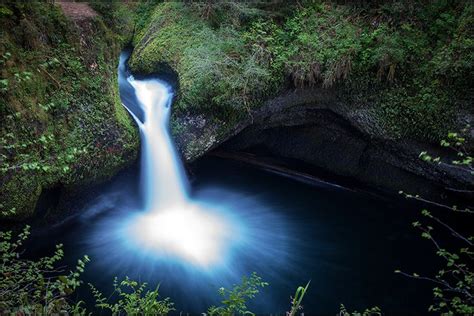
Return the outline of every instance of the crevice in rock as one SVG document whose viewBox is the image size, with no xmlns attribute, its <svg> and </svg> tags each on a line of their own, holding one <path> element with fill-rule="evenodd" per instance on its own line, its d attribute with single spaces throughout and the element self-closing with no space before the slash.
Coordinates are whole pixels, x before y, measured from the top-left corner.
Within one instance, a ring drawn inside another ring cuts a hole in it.
<svg viewBox="0 0 474 316">
<path fill-rule="evenodd" d="M 426 163 L 420 160 L 418 156 L 421 151 L 426 150 L 438 153 L 440 149 L 432 145 L 400 140 L 380 139 L 362 131 L 348 118 L 329 109 L 308 104 L 303 108 L 302 106 L 287 108 L 279 112 L 271 112 L 267 115 L 262 115 L 255 123 L 248 126 L 218 147 L 218 151 L 254 154 L 256 160 L 264 147 L 266 157 L 271 156 L 276 159 L 297 161 L 340 177 L 346 177 L 375 189 L 395 194 L 401 190 L 436 200 L 449 200 L 470 199 L 469 195 L 462 194 L 463 190 L 471 188 L 474 183 L 472 177 L 468 177 L 447 166 Z M 455 192 L 449 192 L 448 187 L 459 189 Z"/>
<path fill-rule="evenodd" d="M 34 217 L 38 218 L 42 218 L 46 216 L 50 211 L 54 211 L 58 206 L 62 195 L 64 190 L 63 185 L 59 184 L 50 188 L 43 189 L 37 202 L 34 213 Z"/>
</svg>

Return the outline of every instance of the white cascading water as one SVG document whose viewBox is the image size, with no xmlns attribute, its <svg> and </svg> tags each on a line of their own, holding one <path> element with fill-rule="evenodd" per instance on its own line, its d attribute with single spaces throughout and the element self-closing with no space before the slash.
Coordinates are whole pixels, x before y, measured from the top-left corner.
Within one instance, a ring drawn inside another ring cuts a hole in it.
<svg viewBox="0 0 474 316">
<path fill-rule="evenodd" d="M 130 111 L 139 126 L 142 139 L 141 186 L 144 202 L 144 214 L 131 227 L 131 232 L 140 244 L 162 255 L 179 257 L 200 266 L 208 266 L 219 261 L 222 254 L 222 249 L 229 236 L 229 226 L 222 218 L 211 212 L 204 210 L 189 199 L 187 180 L 180 160 L 175 149 L 169 133 L 168 125 L 171 109 L 172 91 L 170 87 L 158 80 L 154 79 L 138 80 L 131 76 L 127 79 L 134 89 L 140 107 L 143 111 L 143 122 Z"/>
<path fill-rule="evenodd" d="M 182 206 L 186 203 L 187 197 L 187 180 L 182 169 L 181 163 L 173 145 L 168 130 L 168 123 L 170 114 L 172 94 L 171 89 L 157 80 L 135 80 L 132 76 L 127 79 L 134 89 L 137 98 L 144 113 L 144 122 L 136 120 L 140 128 L 142 141 L 142 160 L 141 164 L 142 180 L 142 188 L 145 205 L 145 209 L 152 211 L 154 210 Z"/>
</svg>

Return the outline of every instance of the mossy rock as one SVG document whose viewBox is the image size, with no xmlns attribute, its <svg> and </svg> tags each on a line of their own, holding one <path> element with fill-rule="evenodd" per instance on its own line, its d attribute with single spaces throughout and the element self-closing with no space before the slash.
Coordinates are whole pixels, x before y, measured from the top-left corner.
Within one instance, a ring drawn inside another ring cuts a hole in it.
<svg viewBox="0 0 474 316">
<path fill-rule="evenodd" d="M 22 175 L 17 175 L 13 178 L 2 185 L 2 189 L 0 191 L 2 213 L 0 214 L 0 218 L 20 220 L 25 219 L 33 215 L 36 205 L 36 203 L 41 193 L 42 189 L 41 185 L 34 176 L 33 178 L 28 172 Z"/>
<path fill-rule="evenodd" d="M 42 191 L 59 186 L 75 186 L 95 183 L 108 179 L 136 159 L 139 147 L 139 134 L 133 120 L 121 104 L 117 83 L 117 67 L 122 37 L 113 32 L 98 15 L 73 21 L 63 15 L 57 6 L 42 2 L 10 3 L 13 15 L 0 17 L 3 31 L 0 38 L 0 59 L 5 66 L 1 74 L 7 84 L 0 93 L 0 113 L 3 124 L 0 130 L 3 160 L 0 166 L 2 174 L 0 193 L 4 202 L 1 211 L 11 218 L 10 209 L 16 209 L 16 218 L 23 219 L 33 214 L 37 200 Z M 26 23 L 37 32 L 24 33 L 20 28 Z"/>
<path fill-rule="evenodd" d="M 340 5 L 324 2 L 310 2 L 300 5 L 293 3 L 215 3 L 204 5 L 197 3 L 147 3 L 145 17 L 141 19 L 133 39 L 134 49 L 130 61 L 131 70 L 140 73 L 155 73 L 161 70 L 159 65 L 165 63 L 176 71 L 179 81 L 178 97 L 174 105 L 175 116 L 183 118 L 204 115 L 208 122 L 221 121 L 228 126 L 238 124 L 267 100 L 286 90 L 312 87 L 337 89 L 344 102 L 355 108 L 369 109 L 370 120 L 379 122 L 384 129 L 381 133 L 388 137 L 438 143 L 448 131 L 464 127 L 455 112 L 466 108 L 472 115 L 472 91 L 465 85 L 473 80 L 473 36 L 472 27 L 474 6 L 466 0 L 460 3 L 436 2 L 420 7 L 406 7 L 400 0 L 386 5 L 368 5 L 362 4 Z"/>
</svg>

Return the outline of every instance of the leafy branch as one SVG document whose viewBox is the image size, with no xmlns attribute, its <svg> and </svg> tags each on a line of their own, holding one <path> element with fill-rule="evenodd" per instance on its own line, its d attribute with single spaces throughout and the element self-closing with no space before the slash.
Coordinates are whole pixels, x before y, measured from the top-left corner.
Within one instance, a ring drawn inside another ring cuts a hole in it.
<svg viewBox="0 0 474 316">
<path fill-rule="evenodd" d="M 466 236 L 426 209 L 422 209 L 422 215 L 449 232 L 456 240 L 462 244 L 456 251 L 449 251 L 441 246 L 440 242 L 433 236 L 434 227 L 429 225 L 423 224 L 417 221 L 412 224 L 416 229 L 420 230 L 422 237 L 431 241 L 436 250 L 436 254 L 445 260 L 446 267 L 442 269 L 434 276 L 422 276 L 416 273 L 408 273 L 398 270 L 394 272 L 410 278 L 429 281 L 437 285 L 433 289 L 433 293 L 436 304 L 432 304 L 429 308 L 429 311 L 439 312 L 447 315 L 464 314 L 470 314 L 474 313 L 474 273 L 472 270 L 474 255 L 473 244 L 474 240 L 474 236 Z M 469 124 L 462 132 L 462 134 L 454 133 L 449 133 L 447 140 L 442 140 L 440 145 L 456 150 L 458 159 L 452 161 L 452 165 L 469 174 L 474 174 L 473 158 L 466 149 L 465 142 L 465 138 L 461 135 L 469 131 Z M 430 203 L 451 211 L 461 213 L 466 216 L 472 216 L 474 210 L 469 208 L 461 209 L 455 205 L 450 206 L 426 200 L 417 195 L 412 195 L 400 191 L 406 198 L 415 199 L 424 202 Z M 427 162 L 441 164 L 441 157 L 434 158 L 426 152 L 422 152 L 419 157 Z"/>
</svg>

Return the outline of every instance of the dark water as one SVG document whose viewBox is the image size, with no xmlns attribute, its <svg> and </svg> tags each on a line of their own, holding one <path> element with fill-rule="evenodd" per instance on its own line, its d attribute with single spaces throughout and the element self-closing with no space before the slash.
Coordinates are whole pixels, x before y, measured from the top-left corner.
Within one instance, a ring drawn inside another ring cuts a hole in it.
<svg viewBox="0 0 474 316">
<path fill-rule="evenodd" d="M 408 272 L 428 271 L 439 264 L 427 240 L 420 239 L 418 232 L 411 227 L 411 222 L 420 218 L 418 211 L 411 206 L 324 184 L 309 185 L 241 163 L 214 157 L 205 157 L 193 165 L 192 196 L 213 205 L 223 205 L 222 209 L 250 236 L 246 242 L 228 251 L 225 265 L 204 270 L 190 266 L 178 260 L 165 259 L 141 252 L 120 229 L 139 208 L 136 191 L 138 172 L 134 170 L 125 172 L 90 198 L 91 202 L 79 215 L 62 224 L 43 231 L 36 229 L 28 248 L 34 256 L 52 253 L 57 242 L 65 243 L 66 263 L 72 264 L 85 253 L 92 257 L 84 275 L 85 283 L 90 282 L 106 293 L 111 293 L 113 276 L 129 277 L 155 285 L 161 281 L 160 292 L 174 301 L 178 310 L 195 313 L 205 311 L 208 306 L 219 303 L 218 287 L 228 287 L 238 282 L 241 276 L 255 271 L 270 283 L 249 306 L 256 313 L 283 313 L 288 310 L 290 298 L 297 286 L 311 280 L 310 288 L 304 301 L 305 314 L 337 314 L 341 302 L 351 309 L 361 309 L 375 305 L 380 307 L 388 314 L 424 314 L 431 299 L 431 284 L 406 278 L 392 272 L 399 267 Z M 93 307 L 88 286 L 83 284 L 77 295 Z"/>
</svg>

